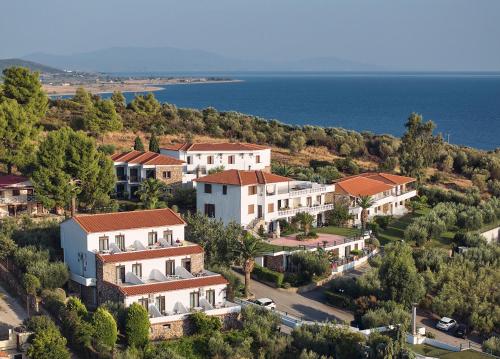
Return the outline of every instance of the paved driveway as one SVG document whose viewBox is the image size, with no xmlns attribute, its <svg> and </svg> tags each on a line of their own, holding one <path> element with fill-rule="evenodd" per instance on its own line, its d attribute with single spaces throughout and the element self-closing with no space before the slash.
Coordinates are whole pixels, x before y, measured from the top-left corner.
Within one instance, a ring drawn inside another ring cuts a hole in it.
<svg viewBox="0 0 500 359">
<path fill-rule="evenodd" d="M 8 329 L 14 327 L 19 326 L 27 316 L 26 310 L 13 298 L 8 294 L 2 286 L 0 286 L 0 337 L 4 337 L 8 334 Z"/>
</svg>

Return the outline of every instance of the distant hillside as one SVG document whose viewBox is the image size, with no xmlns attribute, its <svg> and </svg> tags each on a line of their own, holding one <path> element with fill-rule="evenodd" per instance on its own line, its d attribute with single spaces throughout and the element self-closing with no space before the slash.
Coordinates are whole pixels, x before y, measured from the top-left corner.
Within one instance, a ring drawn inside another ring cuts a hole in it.
<svg viewBox="0 0 500 359">
<path fill-rule="evenodd" d="M 56 68 L 45 65 L 36 62 L 20 59 L 14 58 L 12 59 L 0 59 L 0 71 L 2 71 L 6 68 L 14 66 L 20 66 L 29 68 L 33 71 L 37 71 L 41 73 L 45 73 L 56 74 L 63 73 L 63 71 Z"/>
<path fill-rule="evenodd" d="M 375 71 L 380 69 L 375 66 L 357 63 L 352 61 L 331 57 L 305 59 L 301 60 L 275 61 L 241 59 L 223 56 L 212 52 L 193 49 L 183 49 L 168 47 L 145 48 L 139 47 L 114 47 L 95 51 L 68 55 L 56 55 L 44 53 L 33 53 L 22 58 L 42 63 L 59 68 L 81 71 L 102 72 L 165 72 L 188 71 Z"/>
</svg>

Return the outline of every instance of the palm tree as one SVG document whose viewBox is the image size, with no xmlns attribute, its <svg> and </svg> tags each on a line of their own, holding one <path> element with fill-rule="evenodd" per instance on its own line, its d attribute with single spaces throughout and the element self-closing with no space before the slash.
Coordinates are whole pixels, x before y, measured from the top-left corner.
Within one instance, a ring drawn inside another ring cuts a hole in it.
<svg viewBox="0 0 500 359">
<path fill-rule="evenodd" d="M 359 199 L 358 204 L 362 209 L 361 213 L 361 217 L 362 229 L 365 230 L 366 228 L 366 224 L 368 220 L 368 210 L 374 203 L 375 202 L 371 196 L 360 196 Z"/>
<path fill-rule="evenodd" d="M 139 188 L 136 193 L 139 198 L 143 204 L 145 208 L 149 209 L 153 209 L 157 208 L 160 201 L 161 196 L 165 193 L 165 187 L 163 183 L 158 180 L 153 178 L 149 178 L 141 183 Z"/>
<path fill-rule="evenodd" d="M 290 177 L 294 175 L 294 171 L 293 168 L 285 164 L 278 163 L 278 164 L 272 166 L 272 172 L 278 175 L 286 177 Z"/>
<path fill-rule="evenodd" d="M 258 246 L 259 240 L 252 235 L 247 231 L 238 243 L 239 256 L 242 263 L 244 274 L 244 294 L 247 298 L 249 295 L 250 280 L 251 280 L 250 276 L 255 264 L 255 260 L 254 259 L 258 253 Z"/>
<path fill-rule="evenodd" d="M 305 234 L 309 234 L 313 221 L 314 223 L 314 217 L 310 214 L 306 212 L 298 212 L 292 220 L 295 223 L 299 223 L 301 227 Z"/>
</svg>

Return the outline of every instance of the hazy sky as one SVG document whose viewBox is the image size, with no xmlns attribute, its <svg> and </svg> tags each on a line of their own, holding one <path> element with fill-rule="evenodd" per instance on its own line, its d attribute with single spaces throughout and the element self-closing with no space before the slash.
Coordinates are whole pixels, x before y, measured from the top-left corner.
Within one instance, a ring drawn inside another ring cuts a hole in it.
<svg viewBox="0 0 500 359">
<path fill-rule="evenodd" d="M 449 69 L 500 70 L 500 0 L 184 0 L 87 0 L 83 1 L 61 0 L 0 0 L 0 58 L 17 57 L 34 52 L 42 52 L 62 54 L 81 52 L 115 46 L 141 46 L 146 47 L 167 46 L 208 50 L 231 57 L 275 60 L 330 56 L 392 68 L 421 69 Z"/>
</svg>

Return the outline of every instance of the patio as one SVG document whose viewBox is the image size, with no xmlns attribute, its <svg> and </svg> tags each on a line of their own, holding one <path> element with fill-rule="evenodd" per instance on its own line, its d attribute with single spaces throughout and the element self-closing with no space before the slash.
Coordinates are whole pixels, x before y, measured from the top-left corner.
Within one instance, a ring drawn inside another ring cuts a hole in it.
<svg viewBox="0 0 500 359">
<path fill-rule="evenodd" d="M 291 247 L 303 247 L 307 248 L 326 247 L 330 247 L 346 243 L 353 240 L 339 235 L 322 233 L 318 233 L 318 238 L 314 239 L 303 240 L 301 241 L 296 239 L 296 234 L 285 236 L 275 239 L 270 240 L 268 243 L 272 245 L 278 246 Z"/>
</svg>

